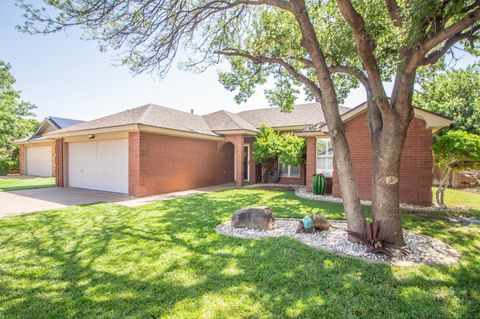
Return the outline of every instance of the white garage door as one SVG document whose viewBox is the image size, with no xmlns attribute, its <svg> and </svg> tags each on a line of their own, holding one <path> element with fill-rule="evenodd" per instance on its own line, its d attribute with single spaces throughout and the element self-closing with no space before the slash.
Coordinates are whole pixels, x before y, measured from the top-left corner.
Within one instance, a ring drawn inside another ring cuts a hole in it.
<svg viewBox="0 0 480 319">
<path fill-rule="evenodd" d="M 124 139 L 120 140 L 99 141 L 75 143 L 69 143 L 68 148 L 68 173 L 69 171 L 68 182 L 70 187 L 74 187 L 99 190 L 122 193 L 128 193 L 128 140 Z"/>
<path fill-rule="evenodd" d="M 52 176 L 52 150 L 50 146 L 46 146 L 44 147 L 27 147 L 26 152 L 26 171 L 27 175 L 44 176 Z"/>
</svg>

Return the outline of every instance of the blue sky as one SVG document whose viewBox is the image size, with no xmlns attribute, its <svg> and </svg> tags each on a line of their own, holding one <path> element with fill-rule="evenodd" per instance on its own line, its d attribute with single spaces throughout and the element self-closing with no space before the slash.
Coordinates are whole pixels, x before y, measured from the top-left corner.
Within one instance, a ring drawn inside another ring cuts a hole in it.
<svg viewBox="0 0 480 319">
<path fill-rule="evenodd" d="M 23 99 L 37 105 L 36 114 L 38 119 L 42 119 L 48 115 L 87 120 L 121 111 L 148 103 L 154 103 L 185 111 L 192 109 L 198 114 L 204 114 L 224 109 L 234 112 L 255 108 L 268 107 L 268 103 L 263 96 L 263 90 L 259 90 L 247 103 L 237 105 L 233 99 L 234 93 L 226 91 L 218 82 L 216 68 L 214 67 L 201 74 L 196 74 L 173 67 L 166 78 L 160 81 L 148 75 L 133 76 L 125 66 L 115 67 L 115 52 L 100 53 L 96 42 L 81 40 L 79 30 L 71 29 L 65 32 L 45 36 L 24 34 L 17 31 L 14 26 L 23 23 L 22 11 L 15 6 L 13 0 L 2 0 L 0 6 L 0 58 L 11 64 L 13 74 L 17 80 L 15 87 L 23 92 Z M 362 102 L 365 98 L 362 90 L 358 89 L 351 92 L 344 106 L 352 107 Z M 37 0 L 33 0 L 34 3 L 41 3 Z M 305 102 L 299 99 L 297 103 Z"/>
</svg>

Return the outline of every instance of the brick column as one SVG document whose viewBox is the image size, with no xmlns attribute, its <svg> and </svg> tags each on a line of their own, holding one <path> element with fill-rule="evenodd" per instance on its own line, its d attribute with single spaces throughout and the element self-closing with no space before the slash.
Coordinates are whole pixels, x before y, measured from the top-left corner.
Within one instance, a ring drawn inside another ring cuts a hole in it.
<svg viewBox="0 0 480 319">
<path fill-rule="evenodd" d="M 19 174 L 21 175 L 25 175 L 26 173 L 26 166 L 25 155 L 26 149 L 25 145 L 21 145 L 23 144 L 19 145 Z"/>
<path fill-rule="evenodd" d="M 55 165 L 55 174 L 56 186 L 59 187 L 64 187 L 65 185 L 64 172 L 64 142 L 63 138 L 60 138 L 55 140 L 54 149 L 55 158 L 54 156 Z"/>
<path fill-rule="evenodd" d="M 140 160 L 141 144 L 141 132 L 137 131 L 133 132 L 129 132 L 128 137 L 128 171 L 129 195 L 138 196 L 143 196 L 141 185 L 141 165 Z"/>
<path fill-rule="evenodd" d="M 225 138 L 225 142 L 230 142 L 234 145 L 235 151 L 234 149 L 235 159 L 235 182 L 237 187 L 242 187 L 243 185 L 243 154 L 244 142 L 244 138 L 243 134 L 237 134 L 235 135 L 227 135 Z"/>
<path fill-rule="evenodd" d="M 316 138 L 314 137 L 308 137 L 307 139 L 306 146 L 307 144 L 306 153 L 306 189 L 308 192 L 312 192 L 312 182 L 313 176 L 316 172 Z"/>
</svg>

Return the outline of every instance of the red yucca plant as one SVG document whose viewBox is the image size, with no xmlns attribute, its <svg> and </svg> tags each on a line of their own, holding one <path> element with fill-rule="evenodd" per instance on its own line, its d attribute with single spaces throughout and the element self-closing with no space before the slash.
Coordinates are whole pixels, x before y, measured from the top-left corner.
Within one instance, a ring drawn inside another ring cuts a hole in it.
<svg viewBox="0 0 480 319">
<path fill-rule="evenodd" d="M 391 251 L 393 249 L 399 250 L 401 253 L 406 254 L 408 253 L 407 249 L 398 246 L 388 241 L 384 234 L 380 220 L 375 222 L 368 223 L 366 227 L 366 236 L 356 232 L 352 231 L 347 231 L 349 234 L 358 239 L 367 246 L 367 250 L 368 252 L 377 254 L 382 253 L 391 256 L 393 255 Z"/>
</svg>

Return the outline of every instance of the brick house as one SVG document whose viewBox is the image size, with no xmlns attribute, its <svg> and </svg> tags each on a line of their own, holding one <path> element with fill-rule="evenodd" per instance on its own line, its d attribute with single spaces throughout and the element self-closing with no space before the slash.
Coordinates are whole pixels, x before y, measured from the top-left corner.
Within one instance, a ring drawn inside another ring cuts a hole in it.
<svg viewBox="0 0 480 319">
<path fill-rule="evenodd" d="M 333 156 L 320 105 L 316 103 L 297 105 L 291 113 L 282 113 L 278 107 L 246 111 L 235 114 L 223 110 L 202 116 L 151 104 L 146 105 L 108 116 L 45 133 L 41 137 L 55 144 L 54 159 L 57 185 L 126 193 L 136 196 L 143 196 L 233 182 L 238 186 L 260 182 L 259 167 L 251 158 L 252 146 L 259 127 L 264 123 L 281 132 L 292 132 L 307 139 L 307 156 L 305 165 L 293 167 L 276 162 L 281 175 L 279 183 L 292 184 L 304 184 L 310 189 L 312 174 L 321 173 L 331 177 L 333 195 L 341 196 L 333 162 Z M 431 204 L 431 191 L 433 162 L 431 153 L 432 135 L 435 131 L 450 124 L 449 120 L 432 113 L 416 109 L 406 142 L 401 174 L 402 201 L 416 204 L 427 205 Z M 351 147 L 361 198 L 370 199 L 370 176 L 371 148 L 366 116 L 366 104 L 352 109 L 340 108 Z"/>
</svg>

